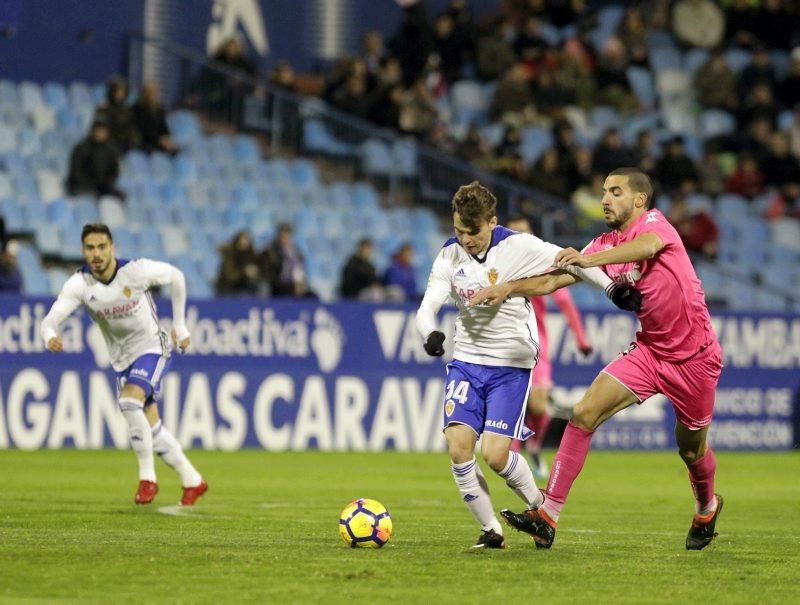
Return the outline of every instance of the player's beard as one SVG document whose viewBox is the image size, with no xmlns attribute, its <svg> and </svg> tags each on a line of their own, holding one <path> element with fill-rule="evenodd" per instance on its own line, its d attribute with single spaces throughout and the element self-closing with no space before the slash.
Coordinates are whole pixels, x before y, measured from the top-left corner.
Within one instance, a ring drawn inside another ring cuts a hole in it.
<svg viewBox="0 0 800 605">
<path fill-rule="evenodd" d="M 628 221 L 632 215 L 632 211 L 619 211 L 605 219 L 605 222 L 608 227 L 612 229 L 618 229 Z"/>
</svg>

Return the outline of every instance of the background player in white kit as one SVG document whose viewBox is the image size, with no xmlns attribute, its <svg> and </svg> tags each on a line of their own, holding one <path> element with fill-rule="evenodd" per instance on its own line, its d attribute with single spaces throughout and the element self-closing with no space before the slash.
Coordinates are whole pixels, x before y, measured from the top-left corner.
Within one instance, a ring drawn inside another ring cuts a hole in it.
<svg viewBox="0 0 800 605">
<path fill-rule="evenodd" d="M 86 224 L 82 231 L 82 249 L 86 264 L 68 279 L 42 324 L 41 335 L 49 351 L 58 352 L 64 350 L 57 328 L 79 305 L 84 305 L 103 334 L 118 381 L 119 391 L 119 406 L 128 424 L 131 442 L 139 464 L 139 483 L 135 499 L 136 504 L 147 504 L 153 501 L 158 489 L 154 465 L 154 451 L 180 475 L 183 489 L 180 505 L 192 505 L 208 489 L 208 485 L 186 457 L 180 445 L 161 423 L 156 403 L 161 380 L 169 366 L 171 349 L 168 335 L 159 326 L 155 307 L 149 289 L 156 286 L 169 286 L 171 290 L 173 320 L 172 339 L 182 353 L 189 347 L 190 339 L 185 323 L 186 288 L 183 273 L 170 264 L 144 259 L 130 261 L 116 258 L 111 232 L 105 224 Z"/>
<path fill-rule="evenodd" d="M 453 476 L 465 503 L 483 529 L 475 548 L 503 548 L 505 544 L 501 526 L 494 512 L 487 485 L 473 454 L 477 441 L 482 434 L 482 455 L 489 466 L 531 507 L 539 506 L 544 498 L 535 485 L 530 468 L 518 452 L 508 451 L 513 438 L 525 440 L 531 434 L 524 422 L 531 372 L 538 355 L 538 337 L 535 317 L 529 299 L 516 297 L 497 307 L 468 307 L 469 300 L 486 285 L 511 280 L 516 276 L 531 276 L 551 271 L 560 248 L 529 234 L 518 233 L 497 225 L 496 199 L 490 191 L 477 182 L 460 187 L 452 201 L 455 237 L 447 241 L 434 262 L 427 289 L 417 315 L 417 327 L 425 341 L 425 350 L 431 356 L 442 356 L 445 335 L 437 329 L 436 313 L 451 296 L 460 310 L 456 320 L 454 359 L 448 366 L 444 402 L 444 430 L 452 465 Z M 634 288 L 613 283 L 601 270 L 571 268 L 567 271 L 605 290 L 619 307 L 635 309 L 642 300 Z"/>
</svg>

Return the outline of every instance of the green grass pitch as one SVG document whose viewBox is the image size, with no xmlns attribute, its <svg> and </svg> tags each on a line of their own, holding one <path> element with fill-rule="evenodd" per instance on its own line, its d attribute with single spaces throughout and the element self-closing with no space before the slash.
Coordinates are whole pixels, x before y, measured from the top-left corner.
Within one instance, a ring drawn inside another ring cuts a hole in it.
<svg viewBox="0 0 800 605">
<path fill-rule="evenodd" d="M 210 492 L 192 509 L 176 509 L 180 486 L 175 475 L 159 462 L 160 492 L 152 506 L 136 507 L 133 503 L 136 474 L 133 453 L 118 451 L 0 451 L 0 603 L 373 603 L 700 603 L 799 603 L 800 595 L 800 454 L 718 453 L 718 489 L 727 501 L 718 526 L 719 538 L 703 552 L 686 552 L 683 544 L 692 513 L 692 500 L 684 466 L 675 453 L 592 452 L 565 508 L 552 551 L 536 550 L 527 536 L 508 530 L 506 551 L 477 552 L 469 548 L 480 532 L 457 495 L 446 454 L 344 453 L 189 452 L 210 483 Z M 337 519 L 346 502 L 357 497 L 378 498 L 392 511 L 395 533 L 382 550 L 348 549 L 338 536 Z M 490 483 L 496 508 L 521 508 L 517 498 L 492 474 Z"/>
</svg>

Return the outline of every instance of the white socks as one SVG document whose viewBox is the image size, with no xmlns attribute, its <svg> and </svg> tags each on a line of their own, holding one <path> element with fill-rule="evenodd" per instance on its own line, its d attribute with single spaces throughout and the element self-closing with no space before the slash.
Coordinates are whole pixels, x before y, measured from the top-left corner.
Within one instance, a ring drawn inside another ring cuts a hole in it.
<svg viewBox="0 0 800 605">
<path fill-rule="evenodd" d="M 156 476 L 154 466 L 153 443 L 151 430 L 143 409 L 142 403 L 132 398 L 120 398 L 119 406 L 128 424 L 131 445 L 136 455 L 139 465 L 139 479 L 149 481 L 156 482 Z"/>
<path fill-rule="evenodd" d="M 162 459 L 167 464 L 179 473 L 183 487 L 195 487 L 201 483 L 202 477 L 193 466 L 185 455 L 179 443 L 163 425 L 160 419 L 157 424 L 152 427 L 152 445 L 153 449 Z"/>
<path fill-rule="evenodd" d="M 452 473 L 463 500 L 475 518 L 485 531 L 492 530 L 502 535 L 502 528 L 493 510 L 486 481 L 474 457 L 470 461 L 457 464 L 452 462 Z"/>
<path fill-rule="evenodd" d="M 505 479 L 507 484 L 525 503 L 529 509 L 534 508 L 538 508 L 544 501 L 544 497 L 540 491 L 536 486 L 531 470 L 524 458 L 517 452 L 509 451 L 508 461 L 506 467 L 498 474 Z"/>
</svg>

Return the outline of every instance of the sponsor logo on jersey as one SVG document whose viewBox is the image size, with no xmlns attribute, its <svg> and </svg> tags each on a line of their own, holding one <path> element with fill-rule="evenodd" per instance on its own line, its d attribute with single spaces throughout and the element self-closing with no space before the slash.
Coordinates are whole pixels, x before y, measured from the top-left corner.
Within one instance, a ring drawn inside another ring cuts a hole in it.
<svg viewBox="0 0 800 605">
<path fill-rule="evenodd" d="M 658 222 L 658 217 L 655 211 L 651 211 L 647 213 L 647 217 L 645 223 L 646 224 L 654 222 Z"/>
<path fill-rule="evenodd" d="M 485 424 L 487 428 L 488 427 L 503 430 L 508 430 L 508 424 L 501 420 L 487 420 Z"/>
<path fill-rule="evenodd" d="M 495 268 L 491 268 L 488 272 L 488 278 L 491 285 L 495 285 L 497 281 L 498 277 L 498 272 Z"/>
<path fill-rule="evenodd" d="M 453 414 L 455 407 L 455 402 L 451 399 L 450 399 L 446 401 L 445 406 L 445 412 L 447 416 L 448 417 L 449 417 Z"/>
<path fill-rule="evenodd" d="M 148 372 L 144 369 L 140 368 L 135 368 L 131 370 L 130 374 L 133 376 L 139 376 L 147 378 L 149 376 Z"/>
<path fill-rule="evenodd" d="M 454 278 L 466 278 L 466 276 L 465 272 L 463 268 L 460 268 L 455 274 Z"/>
</svg>

